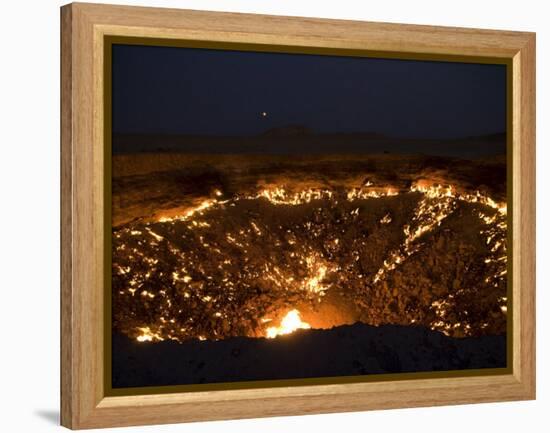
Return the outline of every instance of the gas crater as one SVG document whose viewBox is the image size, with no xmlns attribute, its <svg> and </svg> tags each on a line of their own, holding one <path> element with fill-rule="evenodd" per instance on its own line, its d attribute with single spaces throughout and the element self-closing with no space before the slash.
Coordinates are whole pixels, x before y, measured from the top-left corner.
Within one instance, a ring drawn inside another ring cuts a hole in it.
<svg viewBox="0 0 550 433">
<path fill-rule="evenodd" d="M 449 185 L 417 184 L 405 189 L 367 184 L 360 188 L 291 190 L 283 186 L 261 189 L 254 194 L 228 196 L 222 191 L 214 189 L 210 197 L 176 215 L 128 223 L 113 230 L 113 327 L 138 341 L 206 339 L 217 340 L 237 336 L 274 338 L 301 329 L 313 328 L 322 329 L 358 322 L 373 325 L 393 324 L 426 327 L 453 337 L 505 334 L 506 328 L 507 301 L 506 294 L 506 206 L 476 191 L 460 191 Z"/>
</svg>

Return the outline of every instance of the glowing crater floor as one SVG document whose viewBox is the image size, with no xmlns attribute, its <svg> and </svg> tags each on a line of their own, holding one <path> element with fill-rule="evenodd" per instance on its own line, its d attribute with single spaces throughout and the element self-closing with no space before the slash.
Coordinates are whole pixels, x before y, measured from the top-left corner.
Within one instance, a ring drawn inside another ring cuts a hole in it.
<svg viewBox="0 0 550 433">
<path fill-rule="evenodd" d="M 409 188 L 378 187 L 367 184 L 362 187 L 344 190 L 311 189 L 289 192 L 282 188 L 263 189 L 252 195 L 229 195 L 223 191 L 214 190 L 211 197 L 175 216 L 163 217 L 156 221 L 139 221 L 126 224 L 113 230 L 113 325 L 115 330 L 141 342 L 169 340 L 220 340 L 232 337 L 265 337 L 292 309 L 298 309 L 304 323 L 313 328 L 327 328 L 359 321 L 371 325 L 412 325 L 432 329 L 453 337 L 505 334 L 507 309 L 506 284 L 506 207 L 483 194 L 459 192 L 451 187 L 415 185 Z"/>
</svg>

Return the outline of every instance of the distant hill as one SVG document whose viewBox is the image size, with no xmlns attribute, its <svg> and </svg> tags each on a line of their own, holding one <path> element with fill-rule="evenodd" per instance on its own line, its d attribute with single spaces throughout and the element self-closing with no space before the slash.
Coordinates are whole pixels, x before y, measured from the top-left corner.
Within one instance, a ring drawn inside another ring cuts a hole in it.
<svg viewBox="0 0 550 433">
<path fill-rule="evenodd" d="M 274 128 L 270 128 L 260 135 L 263 137 L 292 137 L 310 135 L 315 134 L 312 130 L 308 128 L 303 125 L 297 124 L 293 124 L 282 127 Z"/>
<path fill-rule="evenodd" d="M 162 152 L 218 154 L 321 154 L 325 153 L 336 154 L 344 153 L 353 154 L 361 153 L 372 154 L 388 153 L 405 154 L 417 154 L 474 158 L 506 154 L 506 137 L 505 133 L 474 137 L 467 137 L 455 139 L 428 139 L 388 137 L 374 132 L 340 133 L 315 133 L 302 125 L 291 125 L 280 128 L 270 129 L 259 135 L 253 136 L 222 136 L 155 134 L 113 134 L 113 153 L 118 154 Z"/>
</svg>

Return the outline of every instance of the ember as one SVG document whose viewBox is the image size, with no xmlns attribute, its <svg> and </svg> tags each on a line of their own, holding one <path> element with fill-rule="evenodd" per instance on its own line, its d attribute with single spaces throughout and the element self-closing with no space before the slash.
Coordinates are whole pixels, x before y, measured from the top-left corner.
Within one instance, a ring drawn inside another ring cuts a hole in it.
<svg viewBox="0 0 550 433">
<path fill-rule="evenodd" d="M 218 190 L 209 198 L 177 216 L 160 218 L 157 222 L 130 223 L 114 230 L 113 281 L 114 326 L 139 341 L 223 339 L 232 336 L 273 337 L 311 326 L 301 320 L 296 305 L 312 317 L 312 327 L 324 327 L 319 310 L 325 303 L 351 311 L 347 320 L 377 325 L 391 323 L 421 325 L 454 336 L 480 335 L 505 329 L 506 302 L 506 206 L 480 193 L 463 193 L 450 186 L 416 184 L 407 190 L 367 183 L 364 187 L 341 191 L 310 189 L 292 192 L 282 187 L 261 190 L 256 194 L 218 200 L 226 194 Z M 457 227 L 465 224 L 468 220 L 473 231 L 465 239 L 456 237 Z M 259 317 L 279 317 L 284 310 L 290 311 L 277 328 Z M 424 263 L 441 268 L 436 277 L 447 281 L 436 281 Z"/>
</svg>

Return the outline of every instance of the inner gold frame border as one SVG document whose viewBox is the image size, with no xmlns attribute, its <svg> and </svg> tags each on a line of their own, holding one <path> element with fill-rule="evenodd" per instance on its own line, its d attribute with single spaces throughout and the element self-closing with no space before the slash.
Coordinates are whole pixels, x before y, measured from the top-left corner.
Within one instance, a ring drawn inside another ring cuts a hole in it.
<svg viewBox="0 0 550 433">
<path fill-rule="evenodd" d="M 75 3 L 61 7 L 61 407 L 61 423 L 70 429 L 168 423 L 190 421 L 337 412 L 405 407 L 535 399 L 535 37 L 533 33 L 271 16 Z M 508 368 L 494 369 L 367 376 L 157 387 L 112 389 L 110 385 L 110 289 L 111 269 L 110 265 L 111 105 L 104 100 L 110 97 L 110 47 L 114 43 L 294 53 L 503 64 L 507 66 L 508 232 L 509 241 L 508 280 Z"/>
<path fill-rule="evenodd" d="M 508 245 L 507 278 L 507 296 L 509 300 L 510 310 L 507 322 L 507 367 L 448 371 L 364 375 L 277 380 L 245 381 L 241 382 L 119 388 L 112 388 L 112 315 L 111 302 L 112 264 L 111 260 L 112 246 L 112 230 L 104 229 L 105 247 L 104 265 L 105 273 L 104 290 L 105 307 L 104 318 L 104 388 L 106 396 L 120 396 L 165 393 L 275 387 L 364 382 L 372 382 L 426 378 L 457 377 L 507 374 L 512 372 L 513 323 L 512 258 L 513 206 L 511 183 L 513 158 L 507 158 L 507 201 L 508 205 L 507 224 Z M 111 217 L 112 203 L 111 199 L 112 159 L 112 46 L 117 45 L 124 45 L 166 47 L 273 53 L 285 53 L 330 56 L 334 57 L 341 56 L 367 58 L 487 64 L 498 64 L 506 67 L 506 76 L 511 77 L 512 61 L 511 60 L 477 56 L 462 56 L 409 54 L 353 49 L 340 49 L 317 47 L 303 47 L 242 43 L 121 36 L 105 35 L 104 40 L 104 74 L 103 78 L 104 100 L 104 200 L 105 229 L 111 227 Z M 512 109 L 511 98 L 507 98 L 507 155 L 511 155 L 512 147 Z M 513 82 L 507 78 L 506 94 L 510 96 Z"/>
</svg>

